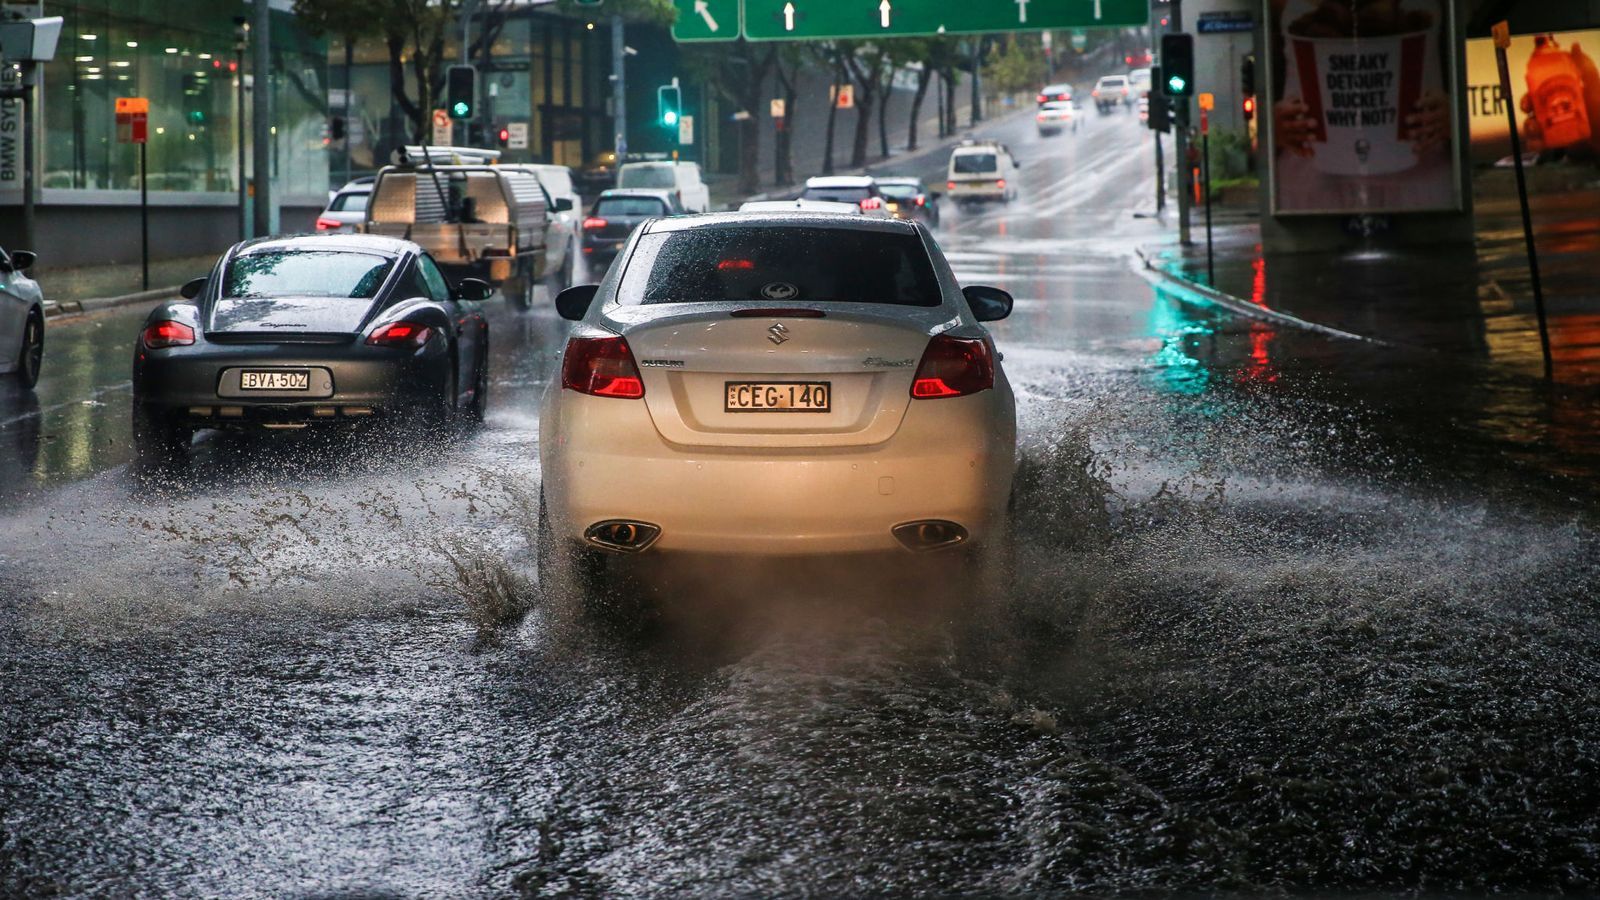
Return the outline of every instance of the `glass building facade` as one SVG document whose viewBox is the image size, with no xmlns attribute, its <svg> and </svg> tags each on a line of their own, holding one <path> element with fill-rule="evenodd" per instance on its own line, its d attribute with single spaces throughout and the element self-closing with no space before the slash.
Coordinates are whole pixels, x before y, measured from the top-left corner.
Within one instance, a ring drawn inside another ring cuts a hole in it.
<svg viewBox="0 0 1600 900">
<path fill-rule="evenodd" d="M 495 23 L 497 30 L 487 66 L 475 55 L 480 71 L 479 92 L 480 116 L 474 121 L 474 146 L 497 146 L 494 136 L 503 125 L 526 124 L 528 131 L 528 147 L 507 151 L 507 160 L 549 162 L 577 167 L 611 144 L 609 103 L 610 31 L 602 24 L 594 27 L 583 17 L 522 8 Z M 359 175 L 387 163 L 395 147 L 416 142 L 413 125 L 392 98 L 388 49 L 380 40 L 361 40 L 355 44 L 350 75 L 350 172 Z M 327 57 L 336 97 L 331 113 L 339 116 L 343 96 L 345 49 L 337 36 L 331 40 Z M 460 60 L 459 32 L 454 32 L 443 50 L 446 64 Z M 413 70 L 406 66 L 407 89 L 413 101 L 418 97 Z M 344 166 L 343 148 L 336 148 L 335 170 Z M 474 26 L 474 41 L 482 24 L 481 18 Z"/>
<path fill-rule="evenodd" d="M 236 204 L 239 184 L 240 80 L 250 63 L 235 50 L 235 17 L 248 15 L 251 6 L 241 0 L 46 0 L 40 13 L 64 18 L 65 23 L 55 60 L 43 67 L 40 85 L 38 169 L 42 203 L 118 202 L 115 193 L 139 190 L 137 146 L 118 142 L 113 106 L 119 97 L 143 97 L 149 100 L 148 146 L 149 189 L 158 202 Z M 273 95 L 273 176 L 277 199 L 285 205 L 322 201 L 328 182 L 326 44 L 296 29 L 289 3 L 273 2 L 273 65 L 268 85 Z"/>
</svg>

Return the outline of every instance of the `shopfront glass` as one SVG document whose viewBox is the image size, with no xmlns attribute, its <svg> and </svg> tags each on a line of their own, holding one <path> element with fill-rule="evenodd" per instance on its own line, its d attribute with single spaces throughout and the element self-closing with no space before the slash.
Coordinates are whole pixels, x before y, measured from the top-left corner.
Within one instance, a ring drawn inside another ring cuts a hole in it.
<svg viewBox="0 0 1600 900">
<path fill-rule="evenodd" d="M 148 144 L 149 189 L 158 192 L 233 192 L 237 191 L 239 62 L 234 47 L 233 16 L 246 10 L 244 5 L 187 0 L 81 0 L 75 3 L 45 3 L 45 14 L 63 16 L 65 23 L 56 59 L 44 67 L 41 109 L 43 129 L 41 184 L 47 190 L 138 190 L 138 147 L 117 142 L 113 104 L 118 97 L 146 97 L 149 101 Z M 274 173 L 280 198 L 320 194 L 327 182 L 325 49 L 295 28 L 290 17 L 275 14 L 273 90 Z"/>
</svg>

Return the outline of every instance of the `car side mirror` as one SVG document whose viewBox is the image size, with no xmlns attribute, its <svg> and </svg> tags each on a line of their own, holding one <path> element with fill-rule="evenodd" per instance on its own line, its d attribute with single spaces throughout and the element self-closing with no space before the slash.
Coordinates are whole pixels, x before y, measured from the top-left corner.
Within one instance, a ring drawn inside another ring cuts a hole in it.
<svg viewBox="0 0 1600 900">
<path fill-rule="evenodd" d="M 492 294 L 493 290 L 490 284 L 484 280 L 472 277 L 464 277 L 456 284 L 454 294 L 456 299 L 468 301 L 480 301 L 488 299 Z"/>
<path fill-rule="evenodd" d="M 10 254 L 11 264 L 14 271 L 24 271 L 32 267 L 37 262 L 37 256 L 35 252 L 23 250 L 24 251 L 16 251 Z"/>
<path fill-rule="evenodd" d="M 963 293 L 976 319 L 981 322 L 996 321 L 1006 319 L 1012 311 L 1014 303 L 1013 297 L 1007 292 L 993 287 L 976 285 L 963 288 Z"/>
<path fill-rule="evenodd" d="M 559 293 L 555 300 L 558 313 L 564 319 L 575 321 L 581 320 L 587 312 L 600 287 L 598 284 L 587 284 L 568 288 Z"/>
<path fill-rule="evenodd" d="M 557 212 L 562 212 L 571 211 L 574 207 L 573 201 L 569 198 L 556 198 L 553 203 L 553 210 Z"/>
<path fill-rule="evenodd" d="M 182 298 L 192 300 L 196 298 L 205 288 L 208 281 L 208 277 L 201 277 L 190 280 L 183 285 L 180 289 L 179 293 Z"/>
</svg>

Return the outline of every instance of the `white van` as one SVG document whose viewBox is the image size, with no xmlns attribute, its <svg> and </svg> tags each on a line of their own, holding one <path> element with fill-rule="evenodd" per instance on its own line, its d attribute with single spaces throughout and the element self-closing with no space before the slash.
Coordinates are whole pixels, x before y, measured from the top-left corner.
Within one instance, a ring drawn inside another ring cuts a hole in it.
<svg viewBox="0 0 1600 900">
<path fill-rule="evenodd" d="M 641 189 L 675 191 L 681 207 L 689 213 L 708 213 L 710 206 L 709 188 L 702 179 L 699 164 L 691 162 L 649 161 L 626 163 L 619 168 L 616 188 L 621 189 Z"/>
<path fill-rule="evenodd" d="M 1016 172 L 1019 166 L 1006 145 L 992 141 L 972 141 L 961 144 L 953 150 L 948 166 L 947 185 L 948 197 L 960 203 L 982 200 L 1008 202 L 1017 196 Z"/>
</svg>

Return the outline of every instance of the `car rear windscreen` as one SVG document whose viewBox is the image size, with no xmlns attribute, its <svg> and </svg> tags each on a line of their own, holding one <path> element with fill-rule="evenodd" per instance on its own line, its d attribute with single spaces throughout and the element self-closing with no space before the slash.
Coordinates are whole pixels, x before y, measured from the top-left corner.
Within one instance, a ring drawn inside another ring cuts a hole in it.
<svg viewBox="0 0 1600 900">
<path fill-rule="evenodd" d="M 857 204 L 871 196 L 871 190 L 866 187 L 807 187 L 801 195 L 801 199 L 834 202 L 843 202 Z"/>
<path fill-rule="evenodd" d="M 669 166 L 643 166 L 639 167 L 625 167 L 621 170 L 617 186 L 624 188 L 663 189 L 675 189 L 677 185 L 674 170 Z"/>
<path fill-rule="evenodd" d="M 601 217 L 642 217 L 661 216 L 667 213 L 666 205 L 660 200 L 647 197 L 603 197 L 597 203 L 594 214 Z"/>
<path fill-rule="evenodd" d="M 340 212 L 364 212 L 367 208 L 370 197 L 370 192 L 348 192 L 337 195 L 329 206 L 329 211 Z"/>
<path fill-rule="evenodd" d="M 997 158 L 995 154 L 989 153 L 974 153 L 953 156 L 953 172 L 960 174 L 968 174 L 993 172 L 997 170 Z"/>
<path fill-rule="evenodd" d="M 919 192 L 915 185 L 884 184 L 880 184 L 879 188 L 882 194 L 889 197 L 897 199 L 907 199 L 914 198 Z"/>
<path fill-rule="evenodd" d="M 619 289 L 619 301 L 626 305 L 732 301 L 775 304 L 866 303 L 932 307 L 941 304 L 940 288 L 927 250 L 918 234 L 843 228 L 774 225 L 707 227 L 642 235 L 628 264 Z"/>
<path fill-rule="evenodd" d="M 371 300 L 382 286 L 394 264 L 393 258 L 370 253 L 317 251 L 260 251 L 236 257 L 227 268 L 223 283 L 223 296 L 231 298 L 314 297 L 336 297 Z"/>
</svg>

